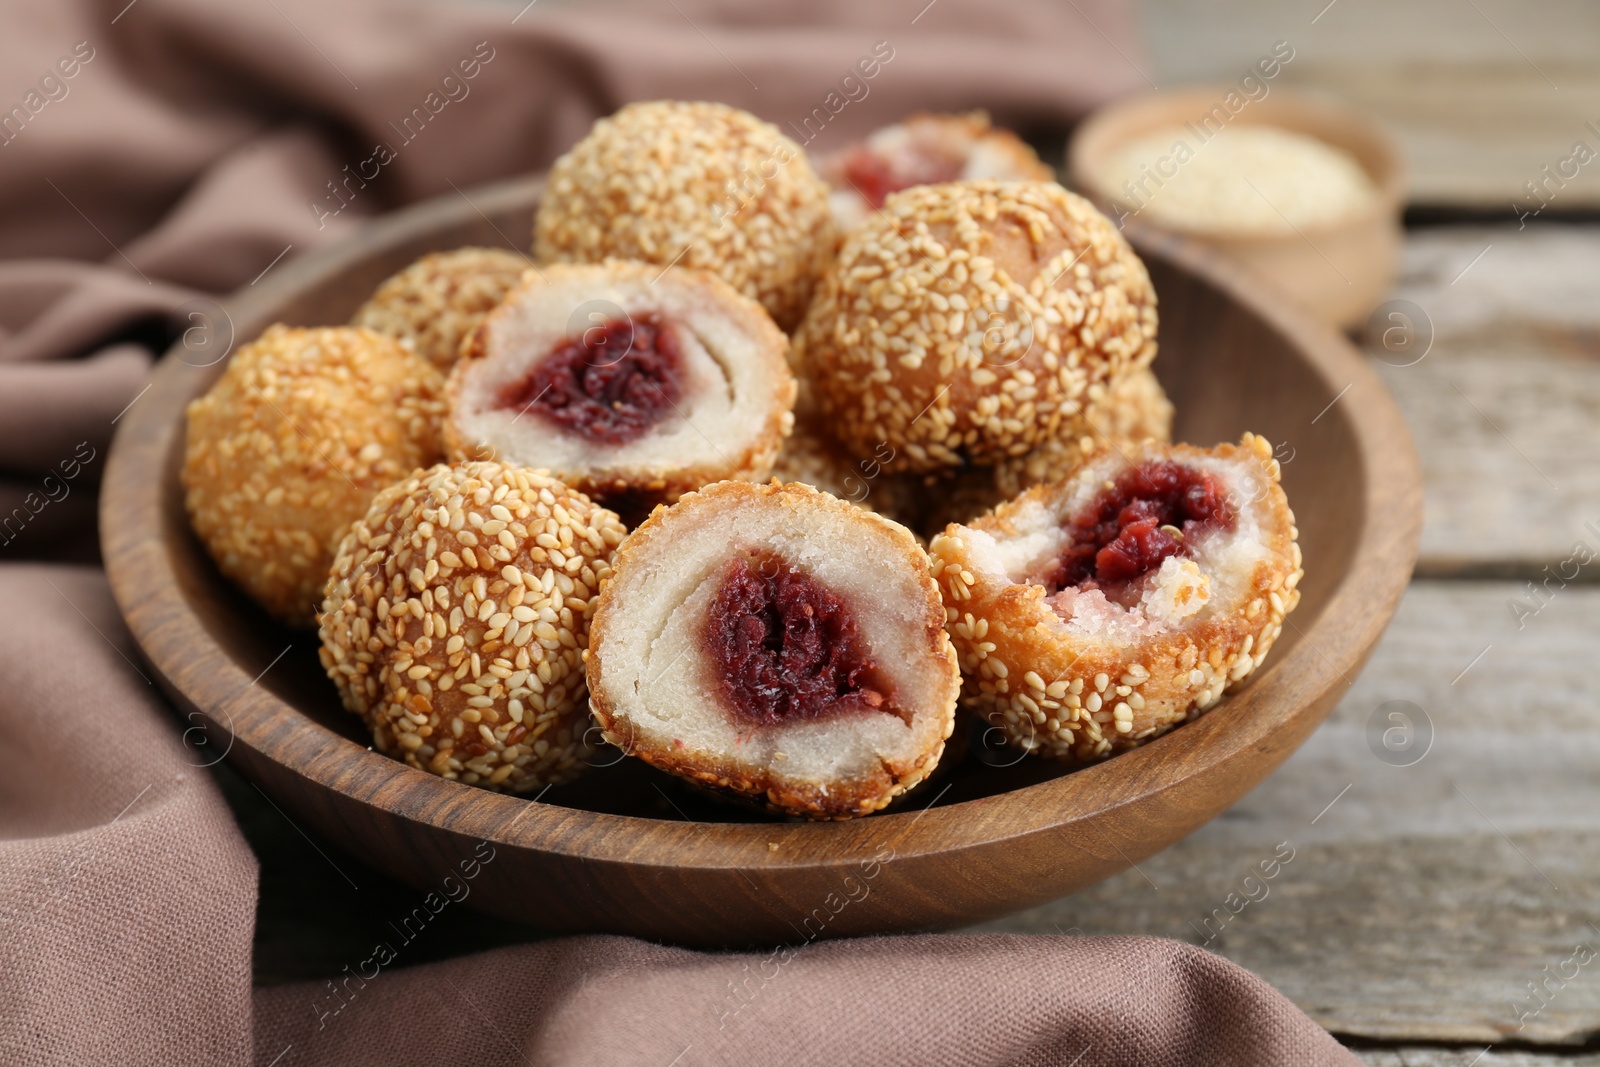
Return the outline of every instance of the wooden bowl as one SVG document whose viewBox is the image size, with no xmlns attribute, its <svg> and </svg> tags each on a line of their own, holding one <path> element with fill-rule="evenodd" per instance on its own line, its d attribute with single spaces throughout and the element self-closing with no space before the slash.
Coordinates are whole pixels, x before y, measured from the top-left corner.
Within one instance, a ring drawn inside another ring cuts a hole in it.
<svg viewBox="0 0 1600 1067">
<path fill-rule="evenodd" d="M 188 528 L 178 480 L 186 403 L 209 387 L 223 368 L 179 346 L 162 361 L 149 392 L 122 419 L 110 457 L 101 511 L 104 556 L 117 602 L 168 694 L 229 760 L 298 823 L 420 889 L 437 889 L 466 863 L 476 874 L 469 900 L 486 911 L 556 931 L 611 931 L 704 946 L 766 943 L 967 924 L 1028 907 L 1097 882 L 1179 839 L 1232 804 L 1295 749 L 1343 694 L 1389 620 L 1411 572 L 1420 524 L 1420 471 L 1404 422 L 1378 379 L 1344 339 L 1303 314 L 1278 306 L 1232 268 L 1196 245 L 1144 231 L 1132 233 L 1153 274 L 1162 309 L 1160 376 L 1178 405 L 1177 434 L 1207 444 L 1255 430 L 1284 445 L 1284 483 L 1299 519 L 1306 569 L 1302 603 L 1262 671 L 1212 713 L 1134 752 L 1074 773 L 1042 760 L 969 756 L 911 795 L 899 809 L 849 823 L 789 823 L 710 803 L 634 759 L 603 755 L 583 778 L 531 802 L 442 780 L 375 753 L 316 663 L 315 635 L 278 628 L 219 575 Z M 342 323 L 379 281 L 427 250 L 525 240 L 541 183 L 527 180 L 419 205 L 368 227 L 350 242 L 283 264 L 225 304 L 241 342 L 277 320 L 304 325 Z"/>
<path fill-rule="evenodd" d="M 1296 233 L 1265 233 L 1249 228 L 1210 228 L 1185 233 L 1242 265 L 1304 307 L 1338 327 L 1360 326 L 1388 295 L 1398 267 L 1405 180 L 1397 146 L 1381 126 L 1355 111 L 1274 88 L 1266 98 L 1246 104 L 1227 125 L 1266 125 L 1306 134 L 1348 152 L 1369 173 L 1378 194 L 1364 211 L 1348 219 L 1326 225 L 1301 227 Z M 1128 197 L 1112 187 L 1105 171 L 1114 152 L 1128 142 L 1158 129 L 1196 124 L 1238 87 L 1215 86 L 1151 93 L 1123 100 L 1094 114 L 1075 131 L 1068 150 L 1067 166 L 1072 184 L 1114 217 L 1116 202 Z"/>
</svg>

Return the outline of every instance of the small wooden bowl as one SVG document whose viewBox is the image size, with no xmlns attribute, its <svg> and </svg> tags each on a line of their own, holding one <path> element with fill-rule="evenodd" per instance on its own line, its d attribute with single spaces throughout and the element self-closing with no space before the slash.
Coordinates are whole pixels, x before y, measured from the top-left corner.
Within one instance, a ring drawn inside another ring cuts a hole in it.
<svg viewBox="0 0 1600 1067">
<path fill-rule="evenodd" d="M 911 795 L 900 809 L 848 823 L 782 822 L 704 801 L 635 760 L 603 755 L 585 777 L 531 802 L 442 780 L 375 753 L 316 663 L 315 635 L 278 628 L 219 575 L 188 528 L 178 479 L 187 402 L 210 386 L 222 369 L 180 346 L 166 356 L 147 395 L 121 419 L 100 506 L 104 554 L 114 593 L 133 633 L 176 705 L 206 727 L 211 745 L 297 822 L 420 889 L 436 889 L 465 863 L 475 873 L 470 900 L 483 910 L 556 931 L 611 931 L 704 946 L 766 943 L 967 924 L 1037 904 L 1099 881 L 1179 839 L 1233 803 L 1294 751 L 1347 688 L 1395 609 L 1414 563 L 1421 514 L 1420 472 L 1405 425 L 1384 387 L 1345 340 L 1305 315 L 1285 309 L 1206 249 L 1158 234 L 1135 232 L 1162 301 L 1160 376 L 1178 405 L 1178 436 L 1207 444 L 1255 430 L 1284 445 L 1284 483 L 1297 512 L 1306 566 L 1302 603 L 1264 669 L 1212 713 L 1136 751 L 1074 773 L 1042 760 L 969 756 Z M 241 342 L 275 320 L 304 325 L 342 323 L 380 280 L 427 250 L 524 239 L 542 183 L 530 179 L 423 204 L 378 222 L 347 243 L 286 263 L 225 304 Z"/>
<path fill-rule="evenodd" d="M 1372 203 L 1356 216 L 1330 225 L 1301 227 L 1297 233 L 1264 233 L 1251 229 L 1208 228 L 1185 233 L 1243 265 L 1301 305 L 1338 327 L 1351 328 L 1362 324 L 1389 293 L 1398 267 L 1405 180 L 1397 146 L 1378 124 L 1352 110 L 1273 88 L 1266 98 L 1247 104 L 1227 125 L 1265 125 L 1305 134 L 1348 152 L 1367 171 L 1378 191 Z M 1134 139 L 1163 128 L 1197 124 L 1237 86 L 1220 86 L 1145 94 L 1116 103 L 1094 114 L 1077 129 L 1068 148 L 1067 165 L 1072 184 L 1114 217 L 1120 191 L 1112 188 L 1105 172 L 1114 151 Z M 1168 227 L 1142 219 L 1146 225 Z"/>
</svg>

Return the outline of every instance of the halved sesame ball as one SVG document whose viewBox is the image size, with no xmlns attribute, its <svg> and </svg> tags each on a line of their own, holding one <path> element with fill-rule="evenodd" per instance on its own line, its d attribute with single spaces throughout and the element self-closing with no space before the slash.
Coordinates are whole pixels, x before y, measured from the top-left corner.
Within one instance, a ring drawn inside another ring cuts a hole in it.
<svg viewBox="0 0 1600 1067">
<path fill-rule="evenodd" d="M 211 390 L 188 405 L 184 467 L 181 476 L 190 523 L 221 571 L 282 622 L 295 626 L 312 626 L 335 544 L 349 524 L 364 512 L 376 492 L 441 457 L 440 421 L 444 412 L 442 375 L 427 361 L 373 331 L 347 327 L 301 329 L 276 324 L 237 351 Z"/>
<path fill-rule="evenodd" d="M 526 256 L 503 249 L 467 247 L 425 255 L 383 282 L 352 318 L 352 325 L 365 327 L 395 339 L 404 347 L 424 357 L 447 374 L 458 357 L 461 342 L 516 284 L 530 264 Z"/>
<path fill-rule="evenodd" d="M 659 509 L 618 549 L 614 574 L 596 609 L 587 666 L 594 715 L 609 742 L 663 770 L 786 813 L 819 819 L 845 819 L 873 812 L 927 777 L 937 764 L 952 729 L 959 676 L 926 556 L 903 526 L 806 486 L 722 482 Z"/>
<path fill-rule="evenodd" d="M 817 403 L 843 444 L 861 453 L 885 442 L 898 453 L 891 469 L 917 471 L 997 463 L 1022 455 L 1061 434 L 1082 411 L 1092 389 L 1151 362 L 1156 338 L 1155 294 L 1143 264 L 1111 222 L 1083 199 L 1052 183 L 981 181 L 915 187 L 890 196 L 885 209 L 848 234 L 794 340 L 799 363 L 810 376 Z"/>
<path fill-rule="evenodd" d="M 834 240 L 825 183 L 816 175 L 800 147 L 773 126 L 744 111 L 718 103 L 657 101 L 631 104 L 597 123 L 589 134 L 553 165 L 535 220 L 535 250 L 539 259 L 590 263 L 615 258 L 710 270 L 763 305 L 782 329 L 791 329 L 804 312 L 816 277 L 833 252 Z"/>
<path fill-rule="evenodd" d="M 884 205 L 887 195 L 913 186 L 976 179 L 1053 181 L 1054 174 L 1029 145 L 1009 130 L 993 126 L 987 113 L 981 110 L 962 114 L 916 113 L 897 123 L 876 130 L 860 142 L 817 158 L 817 171 L 831 185 L 830 202 L 836 224 L 842 232 L 851 229 Z"/>
<path fill-rule="evenodd" d="M 452 408 L 444 435 L 452 459 L 489 458 L 548 469 L 566 483 L 631 514 L 713 481 L 765 478 L 791 425 L 796 386 L 787 364 L 787 339 L 760 306 L 708 272 L 611 260 L 602 264 L 554 264 L 527 276 L 465 343 L 447 386 Z"/>
<path fill-rule="evenodd" d="M 611 556 L 626 532 L 615 514 L 541 471 L 483 462 L 434 466 L 380 493 L 342 541 L 328 578 L 320 616 L 321 660 L 347 707 L 367 721 L 377 749 L 441 777 L 493 789 L 521 792 L 576 776 L 589 749 L 583 655 L 596 596 L 611 572 Z"/>
<path fill-rule="evenodd" d="M 1247 433 L 1239 444 L 1205 449 L 1152 442 L 1100 448 L 1069 478 L 1035 488 L 967 525 L 951 524 L 929 547 L 964 677 L 963 704 L 1002 731 L 1009 742 L 1027 751 L 1087 762 L 1137 746 L 1206 710 L 1259 666 L 1280 634 L 1285 617 L 1298 604 L 1302 566 L 1294 519 L 1279 483 L 1279 467 L 1266 440 Z"/>
</svg>

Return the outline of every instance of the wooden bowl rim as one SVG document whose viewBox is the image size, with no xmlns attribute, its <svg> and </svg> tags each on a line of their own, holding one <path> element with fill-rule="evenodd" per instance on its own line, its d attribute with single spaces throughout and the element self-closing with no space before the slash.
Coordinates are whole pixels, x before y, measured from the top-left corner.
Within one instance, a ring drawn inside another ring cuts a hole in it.
<svg viewBox="0 0 1600 1067">
<path fill-rule="evenodd" d="M 1347 105 L 1276 86 L 1268 96 L 1244 108 L 1229 124 L 1274 126 L 1292 132 L 1313 133 L 1302 124 L 1309 117 L 1320 126 L 1314 136 L 1352 154 L 1378 188 L 1372 203 L 1345 219 L 1299 227 L 1297 233 L 1267 233 L 1246 227 L 1185 228 L 1168 223 L 1142 222 L 1146 225 L 1205 241 L 1223 241 L 1238 245 L 1278 245 L 1354 231 L 1377 222 L 1386 223 L 1398 217 L 1405 198 L 1406 176 L 1402 153 L 1395 138 L 1377 121 Z M 1075 129 L 1067 149 L 1067 169 L 1074 186 L 1104 205 L 1121 203 L 1101 180 L 1109 153 L 1133 136 L 1191 117 L 1205 104 L 1216 104 L 1225 94 L 1239 90 L 1229 82 L 1142 93 L 1113 103 L 1095 112 Z M 1329 125 L 1341 131 L 1336 138 L 1319 131 Z"/>
<path fill-rule="evenodd" d="M 368 749 L 328 729 L 262 686 L 211 637 L 179 588 L 171 557 L 180 546 L 163 542 L 163 485 L 173 449 L 181 447 L 184 407 L 195 392 L 176 343 L 157 368 L 147 396 L 122 419 L 111 448 L 101 505 L 102 547 L 113 594 L 134 636 L 174 702 L 220 726 L 218 712 L 226 708 L 229 745 L 241 745 L 304 780 L 436 830 L 600 864 L 713 871 L 826 867 L 889 853 L 898 858 L 964 851 L 1053 830 L 1177 788 L 1197 775 L 1223 773 L 1229 760 L 1269 743 L 1273 732 L 1325 714 L 1391 618 L 1410 576 L 1421 526 L 1421 471 L 1402 416 L 1381 381 L 1344 337 L 1303 311 L 1273 302 L 1243 272 L 1200 244 L 1151 227 L 1128 228 L 1140 251 L 1196 273 L 1299 348 L 1332 397 L 1348 386 L 1365 402 L 1343 406 L 1365 475 L 1362 519 L 1350 566 L 1298 643 L 1272 658 L 1247 686 L 1210 713 L 1138 750 L 1052 780 L 945 807 L 903 810 L 843 823 L 709 823 L 669 821 L 561 807 L 442 780 Z M 227 298 L 232 317 L 257 316 L 372 253 L 493 212 L 533 204 L 544 182 L 520 179 L 423 202 L 371 223 L 359 241 L 348 240 L 305 255 L 295 266 Z M 1310 694 L 1293 707 L 1285 696 L 1294 679 Z"/>
</svg>

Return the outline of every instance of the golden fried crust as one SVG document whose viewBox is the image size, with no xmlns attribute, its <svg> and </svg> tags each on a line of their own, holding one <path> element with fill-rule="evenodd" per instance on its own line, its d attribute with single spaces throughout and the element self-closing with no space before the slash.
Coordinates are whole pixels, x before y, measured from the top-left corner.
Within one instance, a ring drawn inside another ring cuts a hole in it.
<svg viewBox="0 0 1600 1067">
<path fill-rule="evenodd" d="M 818 404 L 845 446 L 864 453 L 885 442 L 898 452 L 892 469 L 918 471 L 1002 462 L 1059 436 L 1082 411 L 1093 389 L 1149 364 L 1155 352 L 1156 298 L 1145 267 L 1114 226 L 1086 201 L 1051 182 L 968 181 L 908 189 L 890 196 L 886 208 L 848 235 L 796 336 L 797 359 L 811 377 Z"/>
<path fill-rule="evenodd" d="M 342 327 L 299 329 L 276 324 L 236 352 L 213 388 L 188 406 L 182 485 L 192 526 L 221 571 L 282 622 L 294 626 L 311 626 L 337 538 L 364 512 L 376 492 L 439 458 L 443 381 L 436 369 L 389 338 L 364 329 Z"/>
<path fill-rule="evenodd" d="M 547 285 L 590 284 L 601 290 L 610 284 L 629 281 L 676 285 L 729 318 L 746 335 L 755 339 L 762 365 L 755 379 L 771 384 L 774 396 L 761 431 L 744 444 L 719 443 L 718 462 L 686 466 L 671 471 L 598 469 L 559 470 L 551 472 L 576 489 L 627 512 L 644 512 L 659 503 L 671 503 L 685 493 L 720 480 L 761 480 L 768 476 L 793 425 L 797 384 L 789 366 L 789 341 L 761 306 L 710 272 L 677 268 L 662 269 L 635 262 L 612 260 L 597 264 L 550 264 L 528 274 L 461 344 L 460 357 L 445 387 L 451 409 L 459 410 L 462 391 L 473 363 L 488 356 L 487 342 L 494 317 L 514 314 L 518 296 Z M 453 462 L 496 459 L 491 448 L 466 436 L 454 417 L 444 421 L 444 443 L 447 454 Z"/>
<path fill-rule="evenodd" d="M 1146 443 L 1129 454 L 1130 463 L 1149 457 L 1185 458 L 1205 455 L 1246 459 L 1256 467 L 1257 498 L 1249 502 L 1267 534 L 1268 557 L 1256 563 L 1243 601 L 1167 633 L 1124 645 L 1068 634 L 1047 602 L 1044 586 L 1011 582 L 973 566 L 963 526 L 953 524 L 930 543 L 933 569 L 945 598 L 947 621 L 964 673 L 962 704 L 1002 730 L 1009 742 L 1031 752 L 1080 761 L 1100 759 L 1137 746 L 1212 707 L 1228 689 L 1242 682 L 1264 659 L 1281 632 L 1284 619 L 1299 601 L 1298 585 L 1303 573 L 1293 516 L 1279 484 L 1279 467 L 1266 440 L 1247 433 L 1238 446 L 1224 444 L 1210 450 Z M 1060 498 L 1066 482 L 1037 487 L 970 524 L 1000 539 L 1012 531 L 1011 521 L 1028 502 Z"/>
<path fill-rule="evenodd" d="M 783 329 L 791 329 L 804 312 L 816 277 L 831 255 L 834 242 L 826 185 L 813 171 L 801 148 L 773 126 L 739 109 L 716 103 L 656 101 L 628 105 L 595 125 L 589 134 L 554 164 L 535 221 L 535 250 L 540 261 L 598 262 L 611 257 L 710 270 L 764 306 Z"/>
<path fill-rule="evenodd" d="M 623 542 L 613 560 L 614 576 L 601 592 L 591 627 L 587 664 L 591 710 L 607 741 L 663 770 L 732 796 L 758 801 L 774 811 L 821 820 L 843 820 L 873 813 L 926 778 L 935 769 L 953 728 L 960 675 L 945 624 L 945 609 L 928 567 L 928 558 L 908 531 L 890 520 L 857 508 L 804 484 L 773 482 L 761 485 L 725 481 L 686 495 L 672 508 L 660 507 Z M 672 551 L 673 538 L 693 535 L 684 522 L 697 511 L 774 505 L 803 512 L 841 509 L 888 541 L 905 566 L 918 574 L 924 596 L 918 645 L 928 650 L 927 662 L 948 664 L 948 700 L 931 712 L 939 716 L 938 742 L 907 760 L 884 759 L 870 774 L 825 784 L 795 781 L 765 769 L 742 766 L 724 754 L 658 744 L 636 730 L 606 683 L 606 656 L 612 630 L 619 625 L 622 610 L 618 605 L 632 568 L 645 571 L 650 560 Z"/>
<path fill-rule="evenodd" d="M 589 749 L 582 656 L 597 591 L 611 573 L 611 556 L 625 532 L 617 516 L 540 471 L 488 463 L 434 466 L 380 493 L 341 542 L 327 582 L 320 618 L 321 660 L 347 708 L 361 716 L 373 733 L 376 748 L 424 771 L 486 788 L 519 792 L 574 777 Z"/>
<path fill-rule="evenodd" d="M 456 361 L 461 342 L 518 281 L 530 265 L 526 256 L 503 249 L 468 247 L 449 251 L 429 253 L 383 282 L 352 318 L 352 324 L 390 336 L 406 348 L 426 358 L 447 375 Z"/>
</svg>

